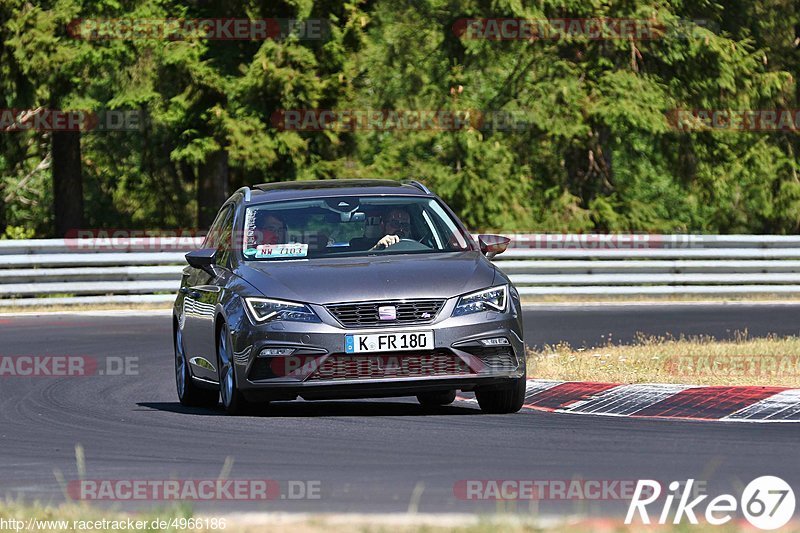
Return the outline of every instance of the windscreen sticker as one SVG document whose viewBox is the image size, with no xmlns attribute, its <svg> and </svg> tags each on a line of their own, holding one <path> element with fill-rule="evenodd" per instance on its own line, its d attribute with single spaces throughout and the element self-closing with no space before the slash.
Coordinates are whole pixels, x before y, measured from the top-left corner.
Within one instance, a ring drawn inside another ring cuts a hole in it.
<svg viewBox="0 0 800 533">
<path fill-rule="evenodd" d="M 256 242 L 255 212 L 253 208 L 248 208 L 246 212 L 243 237 L 244 238 L 243 247 L 245 253 L 253 251 L 252 255 L 255 255 L 255 251 L 254 247 Z"/>
<path fill-rule="evenodd" d="M 308 244 L 296 243 L 289 244 L 259 245 L 255 248 L 249 248 L 244 251 L 245 256 L 257 259 L 297 258 L 307 257 L 308 251 Z"/>
</svg>

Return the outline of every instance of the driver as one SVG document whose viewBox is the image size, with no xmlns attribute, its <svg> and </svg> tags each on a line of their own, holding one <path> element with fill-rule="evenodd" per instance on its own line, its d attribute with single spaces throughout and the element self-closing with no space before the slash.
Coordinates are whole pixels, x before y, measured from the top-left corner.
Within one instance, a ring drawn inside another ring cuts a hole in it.
<svg viewBox="0 0 800 533">
<path fill-rule="evenodd" d="M 387 248 L 397 243 L 402 239 L 409 239 L 411 236 L 411 230 L 410 217 L 407 211 L 402 208 L 392 208 L 381 217 L 380 232 L 384 234 L 371 249 L 372 250 Z"/>
<path fill-rule="evenodd" d="M 259 221 L 258 228 L 260 231 L 260 240 L 259 244 L 274 245 L 279 244 L 283 244 L 287 242 L 287 226 L 285 222 L 279 215 L 268 213 Z"/>
</svg>

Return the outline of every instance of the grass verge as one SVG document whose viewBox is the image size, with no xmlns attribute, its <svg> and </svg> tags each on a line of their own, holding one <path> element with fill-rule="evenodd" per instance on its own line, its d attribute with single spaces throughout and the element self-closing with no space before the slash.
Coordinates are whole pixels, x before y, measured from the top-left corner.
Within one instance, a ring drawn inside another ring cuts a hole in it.
<svg viewBox="0 0 800 533">
<path fill-rule="evenodd" d="M 541 379 L 622 383 L 675 383 L 705 385 L 747 385 L 800 387 L 800 337 L 782 337 L 748 338 L 746 333 L 738 333 L 732 341 L 718 341 L 712 337 L 654 337 L 638 336 L 634 343 L 627 345 L 608 344 L 591 348 L 574 348 L 565 343 L 529 351 L 529 376 Z"/>
</svg>

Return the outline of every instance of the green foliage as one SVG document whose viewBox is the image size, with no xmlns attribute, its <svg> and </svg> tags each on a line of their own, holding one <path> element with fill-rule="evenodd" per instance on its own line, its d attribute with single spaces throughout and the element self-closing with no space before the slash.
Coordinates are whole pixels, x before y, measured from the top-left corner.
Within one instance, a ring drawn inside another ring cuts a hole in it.
<svg viewBox="0 0 800 533">
<path fill-rule="evenodd" d="M 35 237 L 35 231 L 29 228 L 18 226 L 7 226 L 3 234 L 0 234 L 0 240 L 17 239 L 30 239 Z"/>
<path fill-rule="evenodd" d="M 797 132 L 675 131 L 667 117 L 676 109 L 760 110 L 800 108 L 798 84 L 800 9 L 792 0 L 633 0 L 625 2 L 550 0 L 529 3 L 512 0 L 331 0 L 179 2 L 175 0 L 51 0 L 34 4 L 20 0 L 0 2 L 0 108 L 38 108 L 138 110 L 145 119 L 142 131 L 84 133 L 81 142 L 87 227 L 192 227 L 197 217 L 196 185 L 210 156 L 224 149 L 228 156 L 228 190 L 265 181 L 359 177 L 414 178 L 432 187 L 475 229 L 567 231 L 740 232 L 800 232 L 800 139 Z M 207 17 L 325 19 L 330 29 L 327 40 L 290 38 L 259 41 L 74 39 L 65 30 L 75 18 L 199 18 Z M 52 230 L 50 145 L 47 131 L 0 134 L 0 227 L 13 226 L 6 234 L 48 236 Z M 452 29 L 457 19 L 485 17 L 549 18 L 604 18 L 657 20 L 669 31 L 660 38 L 595 40 L 580 36 L 528 41 L 494 41 L 459 37 Z M 457 130 L 281 131 L 272 122 L 274 112 L 295 109 L 384 110 L 434 110 L 472 114 L 472 126 Z M 491 117 L 504 113 L 518 120 L 513 127 L 492 127 Z"/>
</svg>

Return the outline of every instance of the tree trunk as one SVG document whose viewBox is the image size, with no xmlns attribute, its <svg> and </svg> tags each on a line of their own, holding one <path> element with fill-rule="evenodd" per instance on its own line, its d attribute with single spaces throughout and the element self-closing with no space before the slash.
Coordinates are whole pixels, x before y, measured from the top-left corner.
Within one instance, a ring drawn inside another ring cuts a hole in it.
<svg viewBox="0 0 800 533">
<path fill-rule="evenodd" d="M 83 224 L 83 189 L 80 138 L 81 133 L 77 131 L 53 131 L 52 136 L 52 166 L 54 205 L 54 225 L 56 237 L 65 237 L 70 230 L 76 230 L 81 228 Z"/>
<path fill-rule="evenodd" d="M 198 175 L 197 200 L 198 210 L 198 229 L 208 229 L 222 204 L 228 198 L 228 181 L 229 177 L 228 154 L 227 150 L 219 150 L 210 154 L 199 170 Z"/>
<path fill-rule="evenodd" d="M 2 183 L 0 183 L 0 235 L 4 234 L 7 226 L 5 208 L 5 189 Z"/>
<path fill-rule="evenodd" d="M 795 34 L 795 66 L 800 66 L 800 21 L 794 26 Z M 800 106 L 800 82 L 795 79 L 795 85 L 796 99 L 795 104 Z M 800 8 L 796 8 L 795 17 L 800 17 Z"/>
</svg>

